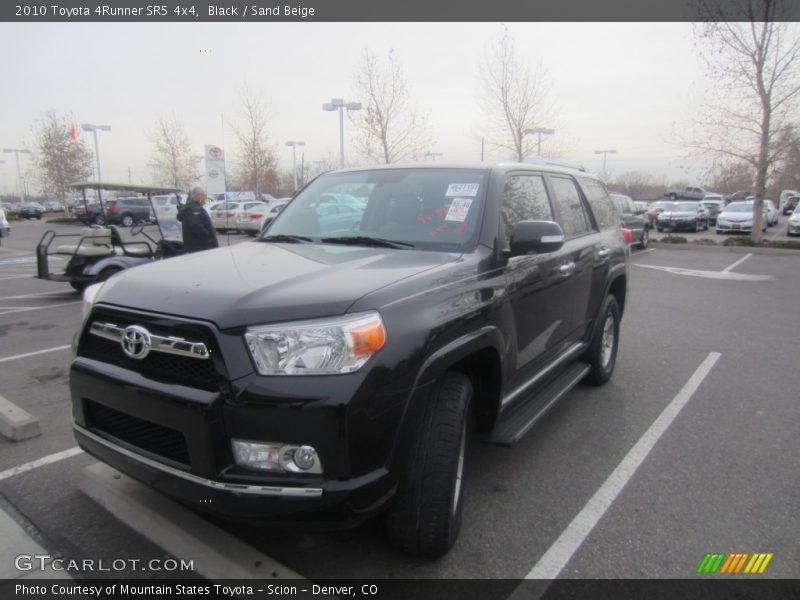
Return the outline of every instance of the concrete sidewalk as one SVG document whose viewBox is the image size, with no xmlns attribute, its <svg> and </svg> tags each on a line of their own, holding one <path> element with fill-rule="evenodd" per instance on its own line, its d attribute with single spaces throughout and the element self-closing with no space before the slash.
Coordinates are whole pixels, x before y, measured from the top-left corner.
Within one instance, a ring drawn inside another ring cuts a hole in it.
<svg viewBox="0 0 800 600">
<path fill-rule="evenodd" d="M 17 519 L 8 512 L 8 507 L 6 501 L 0 501 L 0 580 L 33 579 L 72 579 L 66 571 L 57 571 L 51 568 L 49 558 L 45 570 L 40 570 L 39 559 L 34 559 L 35 556 L 52 556 L 31 534 Z M 30 563 L 30 570 L 24 569 Z"/>
</svg>

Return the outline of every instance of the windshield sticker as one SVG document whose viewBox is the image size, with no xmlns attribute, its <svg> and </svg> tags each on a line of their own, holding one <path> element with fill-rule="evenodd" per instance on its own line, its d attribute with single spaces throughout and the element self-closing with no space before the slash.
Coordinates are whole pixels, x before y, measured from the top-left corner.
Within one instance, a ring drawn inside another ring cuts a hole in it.
<svg viewBox="0 0 800 600">
<path fill-rule="evenodd" d="M 449 221 L 464 222 L 472 202 L 472 199 L 468 198 L 454 198 L 444 220 Z"/>
<path fill-rule="evenodd" d="M 448 187 L 445 196 L 449 197 L 456 196 L 467 196 L 474 197 L 477 195 L 480 184 L 478 183 L 451 183 Z"/>
</svg>

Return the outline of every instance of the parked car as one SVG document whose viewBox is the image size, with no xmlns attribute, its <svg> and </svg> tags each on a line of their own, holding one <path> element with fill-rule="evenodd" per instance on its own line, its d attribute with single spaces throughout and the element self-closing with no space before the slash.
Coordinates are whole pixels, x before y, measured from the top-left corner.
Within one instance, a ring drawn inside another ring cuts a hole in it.
<svg viewBox="0 0 800 600">
<path fill-rule="evenodd" d="M 11 232 L 9 223 L 6 216 L 4 208 L 0 207 L 0 245 L 2 242 L 2 238 L 9 237 Z"/>
<path fill-rule="evenodd" d="M 707 194 L 701 202 L 702 205 L 708 213 L 709 224 L 715 225 L 718 214 L 724 209 L 725 204 L 724 197 L 719 194 Z"/>
<path fill-rule="evenodd" d="M 773 201 L 769 199 L 765 199 L 762 201 L 762 205 L 764 212 L 764 216 L 767 228 L 779 223 L 779 213 Z M 745 200 L 752 205 L 755 200 L 755 196 L 750 196 Z"/>
<path fill-rule="evenodd" d="M 792 190 L 782 190 L 779 195 L 778 210 L 782 212 L 785 215 L 791 213 L 793 209 L 786 212 L 786 206 L 788 201 L 791 197 L 795 197 L 800 196 L 800 191 Z"/>
<path fill-rule="evenodd" d="M 709 221 L 708 214 L 700 202 L 675 202 L 670 206 L 665 208 L 657 217 L 656 224 L 657 231 L 661 232 L 667 229 L 673 231 L 684 230 L 697 232 L 701 229 L 708 230 L 709 226 Z"/>
<path fill-rule="evenodd" d="M 717 216 L 716 233 L 719 234 L 733 232 L 752 232 L 753 228 L 753 206 L 752 202 L 732 202 L 726 206 L 724 210 Z M 766 210 L 764 216 L 764 225 L 761 231 L 766 231 Z"/>
<path fill-rule="evenodd" d="M 59 202 L 55 201 L 48 201 L 43 204 L 46 212 L 64 212 L 65 208 L 64 205 Z"/>
<path fill-rule="evenodd" d="M 235 229 L 241 233 L 245 233 L 250 236 L 254 236 L 261 231 L 262 224 L 268 213 L 269 209 L 269 205 L 265 202 L 252 204 L 247 208 L 239 212 L 235 221 Z"/>
<path fill-rule="evenodd" d="M 796 195 L 794 196 L 790 196 L 787 198 L 783 208 L 783 214 L 788 215 L 794 212 L 795 208 L 797 207 L 800 202 L 800 195 Z"/>
<path fill-rule="evenodd" d="M 41 220 L 44 213 L 46 212 L 44 207 L 41 204 L 33 202 L 24 202 L 18 204 L 17 211 L 17 217 L 22 218 L 31 219 L 35 218 Z"/>
<path fill-rule="evenodd" d="M 152 222 L 155 217 L 150 200 L 146 197 L 121 197 L 105 201 L 105 213 L 107 224 L 118 224 L 128 228 L 139 221 Z"/>
<path fill-rule="evenodd" d="M 686 186 L 684 187 L 672 187 L 667 189 L 664 195 L 671 200 L 685 199 L 698 200 L 702 200 L 706 193 L 701 187 Z"/>
<path fill-rule="evenodd" d="M 650 225 L 651 229 L 656 226 L 656 220 L 657 216 L 667 208 L 672 206 L 673 203 L 670 201 L 656 201 L 649 205 L 645 215 Z"/>
<path fill-rule="evenodd" d="M 798 203 L 789 218 L 787 228 L 787 235 L 790 236 L 800 235 L 800 203 Z"/>
<path fill-rule="evenodd" d="M 93 202 L 85 205 L 83 204 L 78 204 L 73 207 L 72 214 L 74 218 L 87 225 L 93 224 L 98 225 L 103 225 L 105 221 L 100 203 L 98 202 Z"/>
<path fill-rule="evenodd" d="M 637 212 L 633 200 L 628 196 L 616 193 L 608 193 L 621 217 L 623 226 L 631 231 L 633 241 L 639 248 L 644 249 L 648 246 L 650 224 L 648 219 Z"/>
<path fill-rule="evenodd" d="M 442 557 L 457 540 L 470 476 L 492 475 L 492 469 L 470 469 L 467 438 L 477 429 L 487 443 L 511 445 L 520 439 L 555 402 L 581 381 L 600 386 L 613 375 L 629 276 L 629 255 L 617 214 L 600 179 L 578 170 L 530 164 L 437 167 L 432 161 L 426 166 L 397 165 L 334 172 L 319 176 L 294 197 L 257 241 L 146 265 L 85 291 L 83 320 L 70 370 L 73 428 L 78 444 L 89 454 L 160 491 L 217 516 L 242 521 L 331 522 L 342 528 L 384 513 L 388 537 L 401 551 L 424 557 Z M 317 210 L 320 194 L 350 181 L 369 189 L 368 204 L 356 229 L 342 234 L 325 231 Z M 507 477 L 519 477 L 512 464 L 503 464 Z"/>
<path fill-rule="evenodd" d="M 210 210 L 210 214 L 213 226 L 217 231 L 222 232 L 230 230 L 236 230 L 236 221 L 240 213 L 252 207 L 261 205 L 265 203 L 259 201 L 237 202 L 226 201 L 217 204 Z"/>
</svg>

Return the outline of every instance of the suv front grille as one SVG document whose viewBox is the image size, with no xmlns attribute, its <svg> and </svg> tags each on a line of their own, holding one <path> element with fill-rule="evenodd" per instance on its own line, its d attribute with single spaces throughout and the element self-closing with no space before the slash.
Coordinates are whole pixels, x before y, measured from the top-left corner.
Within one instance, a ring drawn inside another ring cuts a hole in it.
<svg viewBox="0 0 800 600">
<path fill-rule="evenodd" d="M 123 351 L 120 343 L 89 333 L 89 327 L 86 327 L 78 349 L 78 355 L 139 373 L 146 378 L 163 383 L 176 384 L 212 392 L 220 390 L 219 379 L 213 359 L 202 359 L 159 352 L 152 352 L 140 360 L 129 357 Z M 207 342 L 207 338 L 198 331 L 190 331 L 154 326 L 150 323 L 115 315 L 98 315 L 96 320 L 101 321 L 109 320 L 123 327 L 134 324 L 142 324 L 155 333 L 168 336 L 172 335 L 183 338 L 202 339 Z"/>
<path fill-rule="evenodd" d="M 185 439 L 182 433 L 174 429 L 166 427 L 126 414 L 89 400 L 85 400 L 85 411 L 88 425 L 91 430 L 111 436 L 119 440 L 185 467 L 190 467 L 190 459 Z"/>
</svg>

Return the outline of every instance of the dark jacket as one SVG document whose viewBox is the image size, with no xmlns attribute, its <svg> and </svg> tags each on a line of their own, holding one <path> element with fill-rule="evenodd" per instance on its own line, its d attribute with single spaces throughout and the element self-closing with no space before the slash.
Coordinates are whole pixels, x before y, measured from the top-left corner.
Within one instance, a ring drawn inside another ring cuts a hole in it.
<svg viewBox="0 0 800 600">
<path fill-rule="evenodd" d="M 218 247 L 218 242 L 215 230 L 208 214 L 200 203 L 195 201 L 190 200 L 179 212 L 178 217 L 182 224 L 183 245 L 186 252 L 194 252 Z"/>
</svg>

